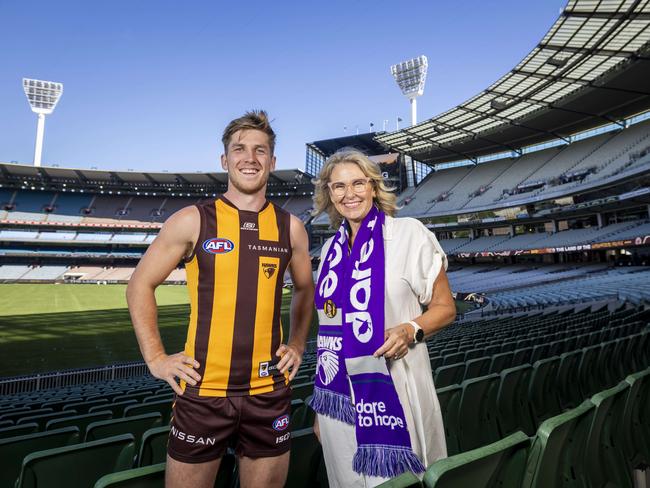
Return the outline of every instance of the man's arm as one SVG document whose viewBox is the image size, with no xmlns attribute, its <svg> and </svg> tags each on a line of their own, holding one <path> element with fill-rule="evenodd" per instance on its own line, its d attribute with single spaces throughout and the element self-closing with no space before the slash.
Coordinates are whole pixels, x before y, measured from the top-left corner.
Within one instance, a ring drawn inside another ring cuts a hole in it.
<svg viewBox="0 0 650 488">
<path fill-rule="evenodd" d="M 303 222 L 292 214 L 291 219 L 290 230 L 292 246 L 292 257 L 289 266 L 291 276 L 294 285 L 290 312 L 290 332 L 287 345 L 282 344 L 275 354 L 281 358 L 277 368 L 284 374 L 286 370 L 291 369 L 290 380 L 294 378 L 301 364 L 313 312 L 313 304 L 314 288 L 309 249 L 309 241 Z"/>
<path fill-rule="evenodd" d="M 157 237 L 152 243 L 139 263 L 129 282 L 126 294 L 128 306 L 138 343 L 143 357 L 152 375 L 169 383 L 177 394 L 183 393 L 175 379 L 177 377 L 193 385 L 200 379 L 200 375 L 192 369 L 200 366 L 195 360 L 181 353 L 170 355 L 166 354 L 161 340 L 157 322 L 157 306 L 155 298 L 155 290 L 176 267 L 182 258 L 190 254 L 198 237 L 200 229 L 200 216 L 197 207 L 186 207 L 173 215 L 166 221 Z"/>
</svg>

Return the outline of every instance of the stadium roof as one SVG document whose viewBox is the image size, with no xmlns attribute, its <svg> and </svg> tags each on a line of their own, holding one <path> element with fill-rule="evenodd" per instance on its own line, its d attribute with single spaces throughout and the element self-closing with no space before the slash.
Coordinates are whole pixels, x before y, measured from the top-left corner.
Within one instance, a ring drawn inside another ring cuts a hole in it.
<svg viewBox="0 0 650 488">
<path fill-rule="evenodd" d="M 0 183 L 23 184 L 44 186 L 53 189 L 61 185 L 91 188 L 101 185 L 107 187 L 111 185 L 148 188 L 163 187 L 190 187 L 194 188 L 202 187 L 221 192 L 226 190 L 228 178 L 226 172 L 214 173 L 152 173 L 74 169 L 54 167 L 39 167 L 10 163 L 0 163 Z M 269 188 L 285 189 L 305 185 L 312 187 L 310 177 L 300 170 L 279 170 L 272 172 L 269 181 Z"/>
<path fill-rule="evenodd" d="M 504 151 L 516 151 L 520 148 L 558 138 L 566 139 L 572 134 L 611 123 L 623 124 L 621 120 L 650 109 L 650 0 L 570 0 L 557 20 L 537 46 L 512 70 L 482 92 L 456 107 L 417 125 L 395 132 L 376 136 L 376 140 L 390 149 L 411 155 L 414 159 L 431 164 L 463 159 L 476 160 L 477 156 Z"/>
<path fill-rule="evenodd" d="M 385 132 L 371 132 L 367 133 L 340 137 L 308 143 L 307 145 L 324 156 L 328 157 L 337 151 L 343 148 L 355 148 L 367 155 L 377 155 L 387 153 L 386 148 L 374 139 Z"/>
</svg>

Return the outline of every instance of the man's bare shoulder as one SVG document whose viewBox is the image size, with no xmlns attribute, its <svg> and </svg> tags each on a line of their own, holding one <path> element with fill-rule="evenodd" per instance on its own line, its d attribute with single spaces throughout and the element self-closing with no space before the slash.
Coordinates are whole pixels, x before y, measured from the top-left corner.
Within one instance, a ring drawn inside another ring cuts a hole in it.
<svg viewBox="0 0 650 488">
<path fill-rule="evenodd" d="M 188 227 L 192 228 L 200 225 L 200 213 L 196 205 L 192 205 L 183 208 L 177 211 L 168 218 L 164 223 L 164 227 Z"/>
</svg>

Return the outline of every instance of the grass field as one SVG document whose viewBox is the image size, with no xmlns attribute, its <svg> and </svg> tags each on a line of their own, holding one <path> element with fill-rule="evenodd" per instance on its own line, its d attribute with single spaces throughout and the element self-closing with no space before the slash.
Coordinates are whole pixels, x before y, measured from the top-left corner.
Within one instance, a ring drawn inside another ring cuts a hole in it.
<svg viewBox="0 0 650 488">
<path fill-rule="evenodd" d="M 0 289 L 0 377 L 7 377 L 66 369 L 101 366 L 115 363 L 142 360 L 130 321 L 125 298 L 125 285 L 11 284 L 1 284 Z M 189 313 L 188 297 L 185 286 L 161 286 L 156 293 L 159 308 L 158 317 L 161 336 L 167 352 L 176 352 L 184 349 Z M 281 313 L 286 338 L 288 333 L 290 294 L 284 294 Z M 314 338 L 317 331 L 315 316 L 310 331 L 310 337 Z"/>
<path fill-rule="evenodd" d="M 139 351 L 124 298 L 126 285 L 52 285 L 6 284 L 0 286 L 0 377 L 4 377 L 66 369 L 99 366 L 121 362 L 142 360 Z M 167 352 L 176 352 L 183 349 L 186 337 L 189 308 L 187 292 L 185 286 L 161 286 L 156 293 L 159 306 L 158 320 L 161 336 Z M 290 295 L 284 295 L 281 314 L 284 328 L 288 328 Z"/>
</svg>

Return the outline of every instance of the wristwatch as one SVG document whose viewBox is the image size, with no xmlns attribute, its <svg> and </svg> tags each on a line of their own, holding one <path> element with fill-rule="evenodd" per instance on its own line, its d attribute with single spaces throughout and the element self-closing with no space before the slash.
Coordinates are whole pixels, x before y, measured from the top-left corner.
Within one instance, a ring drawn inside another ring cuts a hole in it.
<svg viewBox="0 0 650 488">
<path fill-rule="evenodd" d="M 411 324 L 414 328 L 414 343 L 419 343 L 423 341 L 424 337 L 424 333 L 423 329 L 414 321 L 412 320 L 407 323 Z"/>
</svg>

